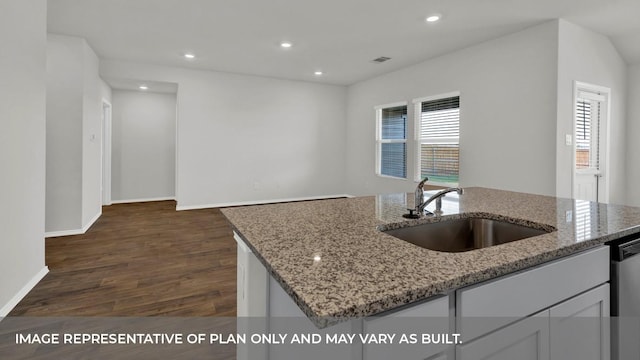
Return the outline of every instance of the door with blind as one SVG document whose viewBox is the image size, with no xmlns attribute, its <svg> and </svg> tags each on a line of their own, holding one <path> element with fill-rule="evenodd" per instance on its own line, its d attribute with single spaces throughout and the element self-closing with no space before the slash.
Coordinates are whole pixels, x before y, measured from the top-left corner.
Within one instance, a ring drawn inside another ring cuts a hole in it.
<svg viewBox="0 0 640 360">
<path fill-rule="evenodd" d="M 606 137 L 608 105 L 608 94 L 605 89 L 601 89 L 590 86 L 577 87 L 575 102 L 574 137 L 574 160 L 573 194 L 576 199 L 600 202 L 606 202 L 606 188 L 607 184 L 606 163 Z"/>
</svg>

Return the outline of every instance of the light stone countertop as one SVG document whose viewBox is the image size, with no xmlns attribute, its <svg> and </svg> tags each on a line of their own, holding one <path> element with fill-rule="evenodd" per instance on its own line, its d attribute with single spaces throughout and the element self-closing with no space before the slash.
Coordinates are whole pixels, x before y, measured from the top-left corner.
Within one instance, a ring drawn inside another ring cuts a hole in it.
<svg viewBox="0 0 640 360">
<path fill-rule="evenodd" d="M 405 219 L 401 215 L 414 206 L 413 193 L 248 206 L 221 209 L 233 228 L 246 242 L 271 274 L 307 316 L 319 327 L 325 327 L 346 318 L 369 316 L 400 306 L 529 267 L 599 245 L 624 236 L 640 232 L 640 208 L 612 205 L 482 188 L 465 188 L 463 196 L 452 193 L 443 198 L 443 213 L 441 217 L 426 217 L 416 220 Z M 438 252 L 419 247 L 386 234 L 379 230 L 408 226 L 450 218 L 471 217 L 479 215 L 496 219 L 507 218 L 525 224 L 558 229 L 550 233 L 487 248 L 457 253 Z M 433 203 L 426 209 L 433 210 Z"/>
</svg>

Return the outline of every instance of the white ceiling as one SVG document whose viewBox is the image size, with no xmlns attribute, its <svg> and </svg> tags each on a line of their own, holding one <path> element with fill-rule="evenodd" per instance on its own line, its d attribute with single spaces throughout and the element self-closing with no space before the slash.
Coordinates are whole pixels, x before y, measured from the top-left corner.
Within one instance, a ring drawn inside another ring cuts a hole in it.
<svg viewBox="0 0 640 360">
<path fill-rule="evenodd" d="M 321 0 L 48 0 L 48 32 L 84 37 L 101 58 L 118 59 L 141 62 L 347 85 L 437 56 L 556 18 L 562 18 L 609 36 L 627 63 L 640 63 L 640 0 Z M 443 13 L 443 19 L 435 24 L 427 24 L 423 18 L 432 13 Z M 390 62 L 375 64 L 370 61 L 379 56 L 391 57 Z M 187 62 L 181 56 L 186 52 L 194 52 L 198 58 Z M 278 46 L 283 40 L 291 41 L 295 46 L 286 50 Z M 314 70 L 322 70 L 326 74 L 320 77 L 313 75 Z"/>
</svg>

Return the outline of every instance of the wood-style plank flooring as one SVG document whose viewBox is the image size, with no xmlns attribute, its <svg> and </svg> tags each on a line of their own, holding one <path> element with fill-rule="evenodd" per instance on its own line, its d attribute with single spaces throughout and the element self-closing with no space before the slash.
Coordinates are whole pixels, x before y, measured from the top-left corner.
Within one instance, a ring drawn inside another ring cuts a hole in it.
<svg viewBox="0 0 640 360">
<path fill-rule="evenodd" d="M 11 311 L 10 316 L 236 316 L 236 247 L 230 227 L 218 209 L 195 210 L 175 212 L 175 201 L 110 205 L 103 207 L 103 214 L 86 234 L 46 239 L 46 263 L 51 272 Z"/>
</svg>

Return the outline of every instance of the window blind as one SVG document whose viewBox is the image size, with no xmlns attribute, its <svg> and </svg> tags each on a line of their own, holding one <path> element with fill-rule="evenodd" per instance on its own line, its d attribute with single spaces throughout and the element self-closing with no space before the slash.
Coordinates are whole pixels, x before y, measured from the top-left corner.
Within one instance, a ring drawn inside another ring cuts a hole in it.
<svg viewBox="0 0 640 360">
<path fill-rule="evenodd" d="M 575 144 L 576 142 L 576 169 L 586 169 L 590 168 L 599 169 L 599 158 L 598 145 L 600 110 L 600 102 L 586 99 L 578 99 L 576 103 Z"/>
<path fill-rule="evenodd" d="M 434 182 L 458 184 L 459 180 L 459 96 L 421 102 L 420 109 L 419 130 L 418 134 L 419 142 L 419 173 L 421 178 L 428 177 Z"/>
<path fill-rule="evenodd" d="M 387 108 L 381 110 L 380 127 L 379 151 L 380 157 L 379 171 L 381 175 L 393 176 L 394 177 L 406 178 L 407 149 L 406 145 L 407 129 L 407 105 L 402 106 Z"/>
<path fill-rule="evenodd" d="M 406 124 L 407 110 L 407 106 L 403 106 L 385 109 L 382 109 L 381 130 L 381 139 L 406 139 L 407 128 Z"/>
</svg>

